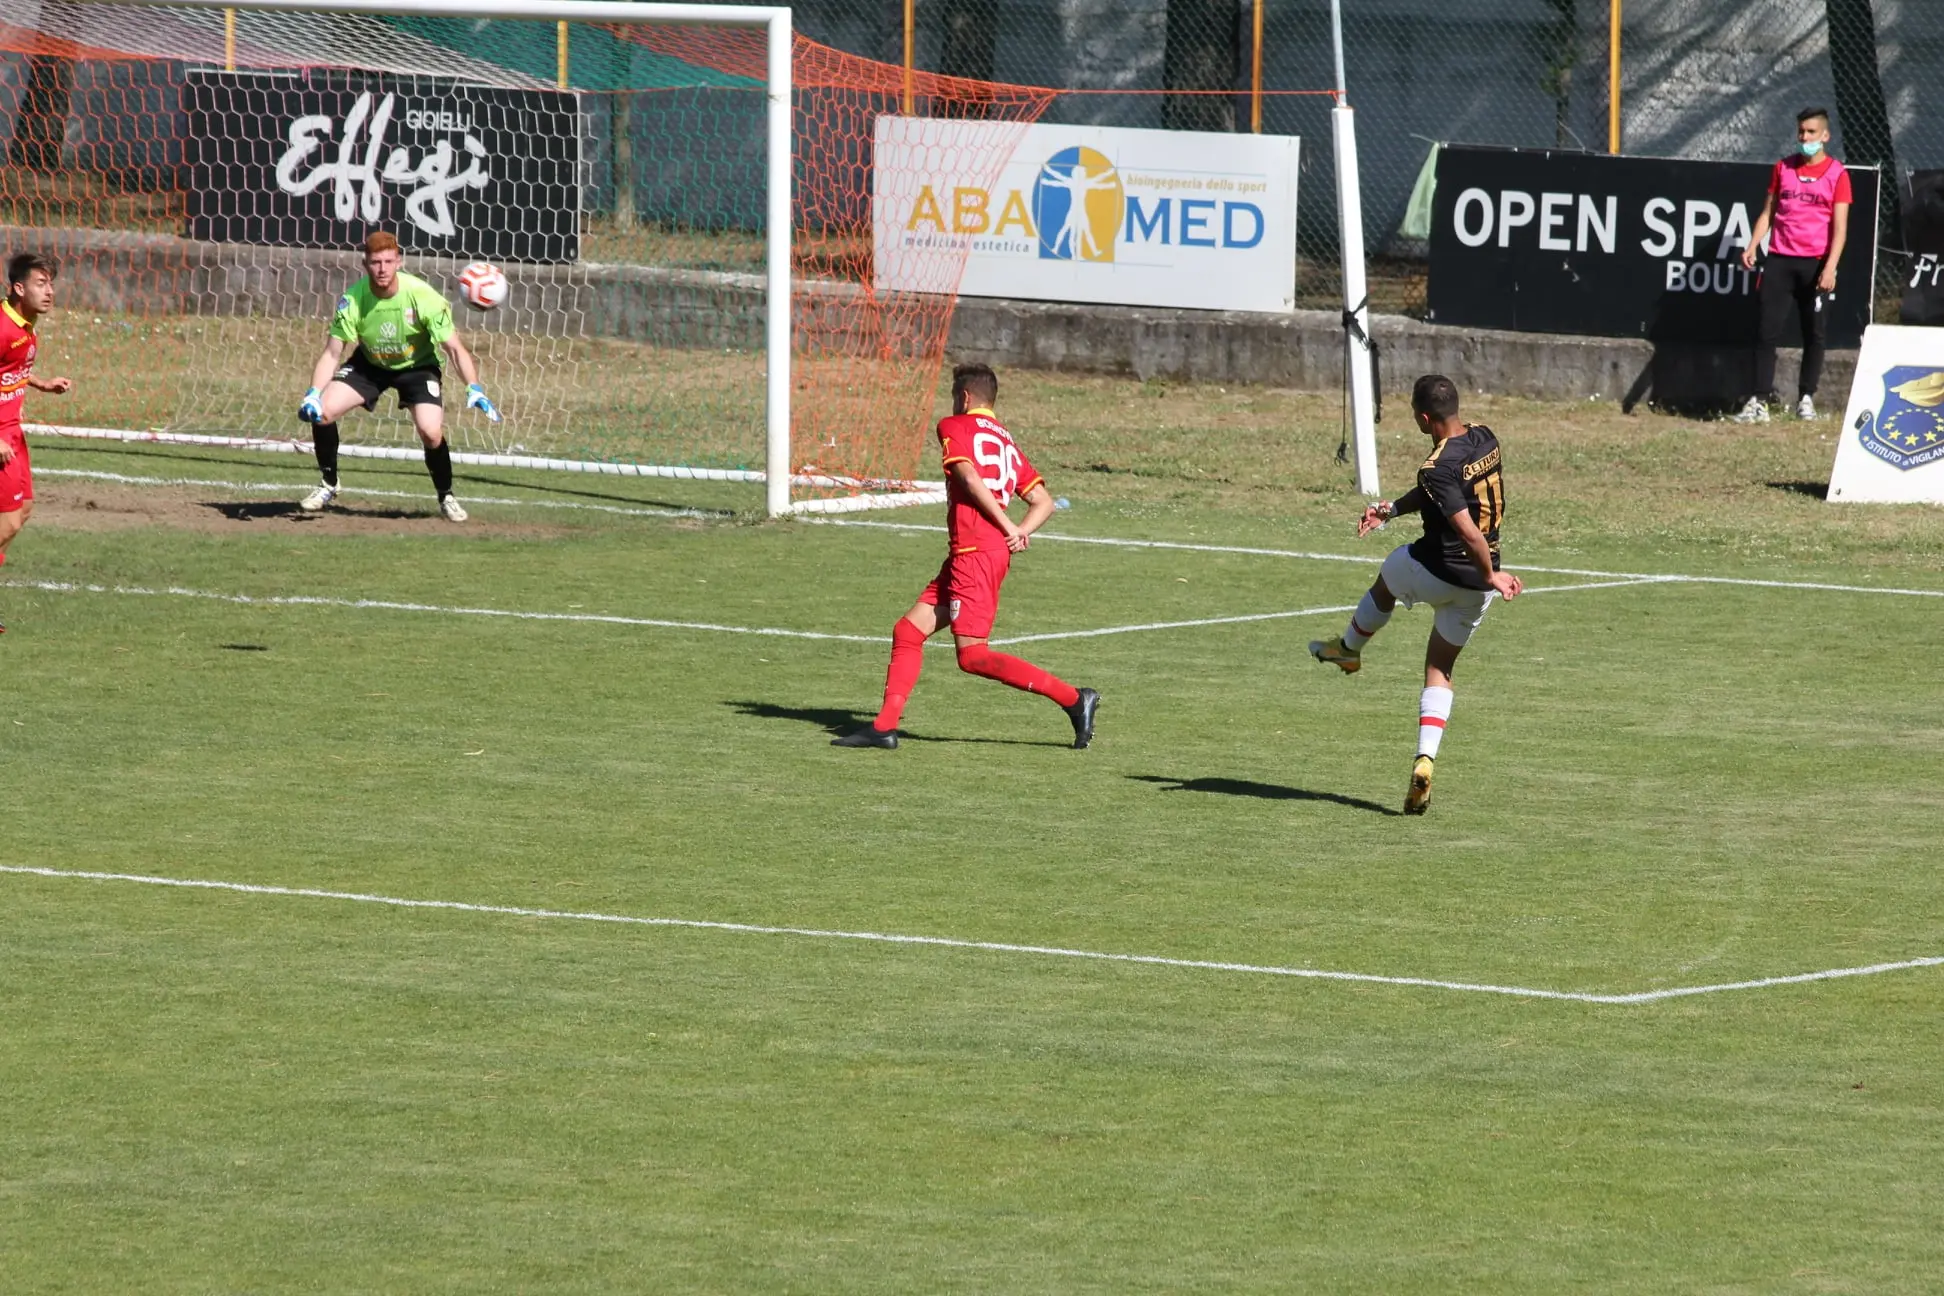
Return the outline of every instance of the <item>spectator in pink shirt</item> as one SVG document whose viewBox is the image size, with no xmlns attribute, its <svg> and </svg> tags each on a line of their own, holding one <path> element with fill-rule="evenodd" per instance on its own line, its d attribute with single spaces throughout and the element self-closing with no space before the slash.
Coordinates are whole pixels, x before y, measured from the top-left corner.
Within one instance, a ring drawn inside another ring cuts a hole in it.
<svg viewBox="0 0 1944 1296">
<path fill-rule="evenodd" d="M 1825 151 L 1831 135 L 1827 108 L 1808 108 L 1797 115 L 1799 151 L 1775 164 L 1764 205 L 1741 258 L 1745 267 L 1755 268 L 1759 244 L 1769 235 L 1768 252 L 1759 285 L 1760 330 L 1756 358 L 1754 390 L 1735 419 L 1743 423 L 1768 423 L 1770 403 L 1780 403 L 1775 388 L 1776 351 L 1792 307 L 1800 317 L 1803 346 L 1796 413 L 1802 419 L 1816 418 L 1814 400 L 1824 356 L 1825 300 L 1835 291 L 1838 263 L 1846 242 L 1852 196 L 1851 181 L 1843 164 Z"/>
</svg>

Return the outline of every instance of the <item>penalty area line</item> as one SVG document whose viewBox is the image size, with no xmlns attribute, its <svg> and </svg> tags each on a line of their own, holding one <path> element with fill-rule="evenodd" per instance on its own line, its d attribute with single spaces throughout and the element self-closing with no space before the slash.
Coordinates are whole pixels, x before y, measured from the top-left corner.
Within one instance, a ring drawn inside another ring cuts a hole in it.
<svg viewBox="0 0 1944 1296">
<path fill-rule="evenodd" d="M 1518 573 L 1533 572 L 1550 575 L 1577 575 L 1611 580 L 1619 584 L 1706 584 L 1739 587 L 1938 598 L 1944 598 L 1944 590 L 1670 573 L 1621 572 L 1604 570 L 1514 564 L 1508 569 Z M 1083 536 L 1041 530 L 1033 536 L 1034 542 L 1067 543 L 1110 547 L 1238 555 L 1380 566 L 1387 553 L 1356 555 L 1314 551 L 1301 551 L 1259 547 Z M 945 533 L 946 528 L 940 525 L 837 518 L 800 519 L 813 524 L 911 532 Z"/>
<path fill-rule="evenodd" d="M 1094 629 L 1040 633 L 990 640 L 994 647 L 1057 640 L 1099 637 L 1118 634 L 1241 624 L 1353 612 L 1358 604 L 1346 604 L 1176 621 L 1132 624 Z M 1662 577 L 1612 580 L 1524 589 L 1523 594 L 1530 595 L 1613 588 L 1662 583 Z"/>
<path fill-rule="evenodd" d="M 1717 984 L 1681 987 L 1622 994 L 1565 991 L 1428 978 L 1088 950 L 1074 948 L 932 936 L 612 914 L 386 896 L 368 893 L 120 873 L 0 865 L 0 873 L 53 879 L 119 883 L 286 898 L 326 900 L 407 909 L 443 911 L 546 920 L 948 949 L 1297 979 L 1368 984 L 1497 996 L 1627 1006 L 1691 996 L 1842 979 L 1944 965 L 1944 957 L 1928 957 Z"/>
<path fill-rule="evenodd" d="M 96 593 L 143 597 L 168 597 L 212 601 L 246 606 L 342 608 L 352 610 L 374 610 L 543 622 L 586 623 L 815 640 L 881 644 L 886 636 L 833 633 L 588 613 L 556 613 L 486 608 L 442 606 L 390 600 L 337 598 L 320 596 L 252 596 L 178 588 L 153 588 L 46 581 L 0 581 L 0 587 L 56 593 Z"/>
</svg>

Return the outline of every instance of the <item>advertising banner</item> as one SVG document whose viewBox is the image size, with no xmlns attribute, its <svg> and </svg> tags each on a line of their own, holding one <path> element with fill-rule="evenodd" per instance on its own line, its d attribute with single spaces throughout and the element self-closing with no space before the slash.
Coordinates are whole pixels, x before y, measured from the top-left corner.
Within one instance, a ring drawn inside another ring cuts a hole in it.
<svg viewBox="0 0 1944 1296">
<path fill-rule="evenodd" d="M 1863 341 L 1835 457 L 1828 497 L 1831 502 L 1944 503 L 1944 329 L 1879 325 L 1868 328 Z"/>
<path fill-rule="evenodd" d="M 1073 302 L 1286 312 L 1294 306 L 1298 139 L 1291 137 L 887 117 L 877 119 L 873 171 L 874 270 L 878 289 Z"/>
<path fill-rule="evenodd" d="M 1912 255 L 1911 273 L 1905 285 L 1899 319 L 1906 325 L 1944 326 L 1944 170 L 1912 172 L 1902 212 L 1905 242 Z"/>
<path fill-rule="evenodd" d="M 192 71 L 183 85 L 189 170 L 188 231 L 190 238 L 291 247 L 355 248 L 371 230 L 390 230 L 408 251 L 516 262 L 563 262 L 579 257 L 579 176 L 581 128 L 576 97 L 569 93 L 488 88 L 439 79 L 345 72 L 280 74 Z"/>
<path fill-rule="evenodd" d="M 1574 152 L 1445 146 L 1438 159 L 1428 290 L 1429 318 L 1438 323 L 1580 335 L 1647 338 L 1658 343 L 1753 346 L 1758 326 L 1758 271 L 1745 270 L 1739 258 L 1766 196 L 1772 165 L 1621 157 Z M 1871 317 L 1879 175 L 1871 168 L 1850 168 L 1854 200 L 1836 291 L 1827 301 L 1826 345 L 1835 348 L 1855 347 Z M 1799 328 L 1792 314 L 1784 345 L 1800 345 Z"/>
</svg>

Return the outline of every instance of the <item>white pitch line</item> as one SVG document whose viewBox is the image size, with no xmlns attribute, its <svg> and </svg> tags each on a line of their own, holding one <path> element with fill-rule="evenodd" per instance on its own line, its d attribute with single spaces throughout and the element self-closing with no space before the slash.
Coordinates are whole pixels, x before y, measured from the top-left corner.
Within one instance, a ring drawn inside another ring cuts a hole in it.
<svg viewBox="0 0 1944 1296">
<path fill-rule="evenodd" d="M 1354 611 L 1357 604 L 1314 606 L 1309 608 L 1176 621 L 1133 624 L 1085 630 L 1042 633 L 990 640 L 994 646 L 1067 639 L 1098 637 L 1116 634 L 1214 626 L 1299 618 L 1313 615 L 1338 614 Z M 1650 577 L 1600 581 L 1569 585 L 1526 588 L 1522 593 L 1530 595 L 1664 583 L 1662 578 Z"/>
<path fill-rule="evenodd" d="M 102 593 L 131 596 L 188 598 L 252 606 L 310 606 L 392 611 L 549 622 L 591 623 L 776 637 L 880 644 L 886 636 L 832 633 L 584 613 L 552 613 L 503 609 L 445 606 L 387 600 L 338 598 L 317 596 L 254 596 L 203 591 L 175 587 L 162 589 L 63 582 L 2 580 L 0 586 L 60 593 Z"/>
<path fill-rule="evenodd" d="M 1944 957 L 1929 957 L 1728 983 L 1621 994 L 1564 991 L 1427 978 L 1098 951 L 1062 947 L 868 931 L 832 930 L 705 920 L 635 916 L 384 896 L 375 894 L 209 880 L 21 866 L 0 866 L 0 873 L 57 879 L 112 882 L 279 897 L 332 900 L 400 908 L 435 910 L 540 919 L 943 948 L 1291 978 L 1374 984 L 1503 996 L 1614 1005 L 1632 1005 L 1703 994 L 1749 990 L 1944 965 Z"/>
<path fill-rule="evenodd" d="M 1512 571 L 1602 578 L 1624 583 L 1694 583 L 1814 591 L 1944 598 L 1944 589 L 1922 589 L 1668 573 L 1629 572 L 1520 564 L 1513 564 Z M 1115 547 L 1242 555 L 1380 566 L 1387 553 L 1360 555 L 1241 546 L 1081 536 L 1043 531 L 1034 534 L 1034 542 L 1055 542 Z M 851 519 L 819 518 L 802 520 L 811 524 L 871 528 L 897 531 L 944 533 L 944 526 Z"/>
<path fill-rule="evenodd" d="M 1811 591 L 1944 598 L 1944 590 L 1714 576 L 1679 573 L 1647 573 L 1518 564 L 1514 570 L 1552 575 L 1575 575 L 1609 579 L 1616 585 L 1655 583 L 1691 583 Z M 1380 566 L 1383 554 L 1357 555 L 1244 546 L 1081 536 L 1041 531 L 1034 538 L 1039 541 L 1129 548 L 1229 554 Z M 468 503 L 584 510 L 635 516 L 705 517 L 734 516 L 725 510 L 634 508 L 578 502 L 468 496 Z M 122 483 L 280 491 L 290 489 L 276 484 L 162 478 L 91 471 L 40 468 L 38 475 L 82 477 Z M 817 516 L 798 516 L 806 524 L 871 528 L 907 532 L 943 534 L 947 528 L 933 524 L 901 523 Z M 422 498 L 421 494 L 345 487 L 344 493 L 393 498 Z M 1591 585 L 1569 588 L 1598 588 Z"/>
<path fill-rule="evenodd" d="M 309 606 L 552 622 L 587 623 L 877 644 L 885 643 L 885 636 L 806 631 L 588 613 L 558 613 L 426 604 L 391 600 L 338 598 L 322 596 L 253 596 L 175 587 L 157 588 L 50 581 L 0 580 L 0 588 L 26 589 L 52 593 L 97 593 L 139 597 L 173 597 L 254 606 Z M 1169 622 L 1135 624 L 1074 631 L 1050 632 L 990 640 L 994 646 L 1295 618 L 1352 611 L 1356 605 L 1332 605 L 1311 608 Z M 1652 579 L 1602 582 L 1526 590 L 1532 594 L 1655 583 Z M 927 646 L 940 649 L 952 646 L 936 640 Z"/>
<path fill-rule="evenodd" d="M 182 478 L 164 478 L 90 470 L 35 468 L 36 477 L 60 477 L 95 480 L 117 484 L 152 486 L 190 487 L 287 494 L 300 494 L 305 488 L 285 483 Z M 733 518 L 733 511 L 704 509 L 643 506 L 629 507 L 582 502 L 476 496 L 467 494 L 464 503 L 578 510 L 632 516 L 687 518 Z M 378 498 L 426 500 L 426 493 L 340 486 L 339 495 L 357 495 Z"/>
</svg>

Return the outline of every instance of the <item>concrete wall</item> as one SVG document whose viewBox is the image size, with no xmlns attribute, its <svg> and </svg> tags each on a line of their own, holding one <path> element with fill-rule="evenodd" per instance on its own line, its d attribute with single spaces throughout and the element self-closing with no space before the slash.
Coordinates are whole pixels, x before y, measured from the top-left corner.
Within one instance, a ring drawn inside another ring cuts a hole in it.
<svg viewBox="0 0 1944 1296">
<path fill-rule="evenodd" d="M 1336 314 L 1306 310 L 1284 315 L 1037 303 L 967 298 L 959 302 L 947 348 L 954 358 L 978 358 L 1000 366 L 1169 380 L 1267 385 L 1321 391 L 1340 389 L 1343 347 Z M 62 258 L 61 297 L 68 309 L 158 316 L 326 318 L 344 284 L 359 275 L 357 253 L 205 243 L 161 235 L 0 227 L 5 252 L 31 246 Z M 1469 389 L 1550 399 L 1655 399 L 1696 406 L 1721 405 L 1749 381 L 1749 352 L 1722 348 L 1657 353 L 1647 342 L 1447 328 L 1395 316 L 1378 316 L 1374 323 L 1388 389 L 1401 390 L 1420 372 L 1444 371 Z M 584 264 L 559 267 L 508 266 L 513 289 L 503 309 L 463 319 L 470 329 L 548 337 L 603 337 L 674 348 L 753 350 L 762 345 L 764 281 L 753 275 Z M 797 344 L 874 354 L 914 339 L 872 325 L 876 309 L 895 319 L 895 302 L 863 303 L 861 290 L 841 283 L 800 285 L 796 310 Z M 439 284 L 457 276 L 459 262 L 416 256 L 409 268 Z M 1825 391 L 1846 390 L 1854 354 L 1831 355 Z M 1786 393 L 1794 382 L 1793 355 L 1785 353 L 1780 376 Z"/>
</svg>

